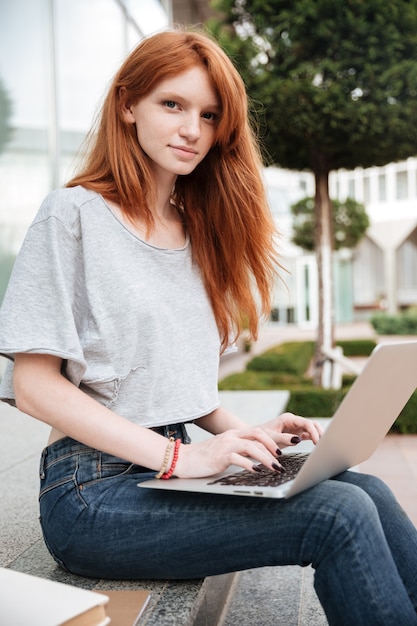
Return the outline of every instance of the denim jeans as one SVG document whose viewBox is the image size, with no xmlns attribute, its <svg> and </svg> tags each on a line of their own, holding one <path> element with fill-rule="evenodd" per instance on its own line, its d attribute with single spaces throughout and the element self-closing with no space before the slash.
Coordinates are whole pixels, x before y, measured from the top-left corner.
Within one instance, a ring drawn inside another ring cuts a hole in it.
<svg viewBox="0 0 417 626">
<path fill-rule="evenodd" d="M 154 472 L 64 438 L 43 450 L 40 467 L 41 484 L 40 501 L 41 524 L 48 549 L 59 564 L 71 572 L 90 577 L 121 579 L 189 579 L 258 567 L 297 564 L 303 566 L 311 563 L 315 570 L 315 588 L 330 625 L 339 626 L 391 626 L 397 622 L 404 626 L 417 625 L 417 531 L 386 485 L 374 477 L 350 471 L 344 473 L 288 500 L 158 491 L 138 488 L 136 483 L 154 477 Z"/>
</svg>

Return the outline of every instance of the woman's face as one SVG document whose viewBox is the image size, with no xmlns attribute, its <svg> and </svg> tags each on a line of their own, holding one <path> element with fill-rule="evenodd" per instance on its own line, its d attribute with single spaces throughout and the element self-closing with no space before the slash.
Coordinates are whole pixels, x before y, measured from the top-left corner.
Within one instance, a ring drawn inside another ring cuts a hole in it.
<svg viewBox="0 0 417 626">
<path fill-rule="evenodd" d="M 219 99 L 209 79 L 208 73 L 203 67 L 195 66 L 189 70 L 160 82 L 156 88 L 134 105 L 125 109 L 125 120 L 135 124 L 139 144 L 153 163 L 156 176 L 161 177 L 165 180 L 175 179 L 177 175 L 186 175 L 192 172 L 208 153 L 214 142 L 220 110 Z"/>
</svg>

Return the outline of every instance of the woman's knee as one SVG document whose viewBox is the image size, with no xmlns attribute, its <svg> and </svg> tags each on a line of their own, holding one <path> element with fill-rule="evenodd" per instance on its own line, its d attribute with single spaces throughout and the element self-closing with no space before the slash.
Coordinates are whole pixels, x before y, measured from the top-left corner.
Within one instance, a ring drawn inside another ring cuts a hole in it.
<svg viewBox="0 0 417 626">
<path fill-rule="evenodd" d="M 345 546 L 354 543 L 361 543 L 369 533 L 374 534 L 382 533 L 378 512 L 373 499 L 358 485 L 332 481 L 328 481 L 324 484 L 326 495 L 326 499 L 317 509 L 316 519 L 314 524 L 309 527 L 312 532 L 310 545 L 313 552 L 311 561 L 316 568 L 330 553 L 340 550 Z"/>
<path fill-rule="evenodd" d="M 332 480 L 325 481 L 322 485 L 326 496 L 326 506 L 331 508 L 334 507 L 334 513 L 344 518 L 355 517 L 363 511 L 372 512 L 374 509 L 372 494 L 377 492 L 384 493 L 388 488 L 385 484 L 376 477 L 372 476 L 357 474 L 353 477 L 354 472 L 346 472 Z M 350 474 L 353 476 L 344 476 Z"/>
<path fill-rule="evenodd" d="M 386 503 L 390 500 L 395 500 L 395 497 L 393 493 L 386 483 L 379 478 L 373 475 L 352 471 L 347 471 L 334 479 L 342 482 L 357 486 L 370 496 L 375 503 L 382 502 Z"/>
</svg>

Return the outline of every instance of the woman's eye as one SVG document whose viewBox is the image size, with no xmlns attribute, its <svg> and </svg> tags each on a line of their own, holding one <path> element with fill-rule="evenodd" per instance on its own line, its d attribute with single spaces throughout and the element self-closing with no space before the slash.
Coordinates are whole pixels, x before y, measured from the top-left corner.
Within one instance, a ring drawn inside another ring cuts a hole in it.
<svg viewBox="0 0 417 626">
<path fill-rule="evenodd" d="M 174 109 L 176 107 L 176 103 L 173 101 L 164 101 L 164 103 L 163 104 L 168 108 Z"/>
<path fill-rule="evenodd" d="M 202 117 L 210 121 L 217 121 L 218 119 L 218 115 L 214 113 L 208 112 L 206 113 L 204 113 Z"/>
</svg>

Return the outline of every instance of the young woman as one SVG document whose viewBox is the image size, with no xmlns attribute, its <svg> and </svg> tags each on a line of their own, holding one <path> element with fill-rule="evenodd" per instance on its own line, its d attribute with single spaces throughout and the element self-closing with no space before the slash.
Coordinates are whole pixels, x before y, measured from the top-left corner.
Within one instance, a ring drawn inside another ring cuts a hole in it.
<svg viewBox="0 0 417 626">
<path fill-rule="evenodd" d="M 235 465 L 251 470 L 259 462 L 279 472 L 279 448 L 308 438 L 316 444 L 321 433 L 317 423 L 286 413 L 258 428 L 249 427 L 219 405 L 217 383 L 219 354 L 240 334 L 244 318 L 255 338 L 260 315 L 268 313 L 277 264 L 273 226 L 264 193 L 258 147 L 249 124 L 244 85 L 229 59 L 209 37 L 195 32 L 167 31 L 146 39 L 130 54 L 112 83 L 82 169 L 66 187 L 49 194 L 30 228 L 14 268 L 0 316 L 0 352 L 11 359 L 2 382 L 2 398 L 52 427 L 49 443 L 42 453 L 40 507 L 43 533 L 50 552 L 61 566 L 80 575 L 115 578 L 192 578 L 255 567 L 287 564 L 314 565 L 316 589 L 330 624 L 417 624 L 417 533 L 386 486 L 376 478 L 348 471 L 288 501 L 260 500 L 137 489 L 137 482 L 155 476 L 202 477 Z M 187 446 L 185 423 L 192 421 L 216 436 Z"/>
</svg>

